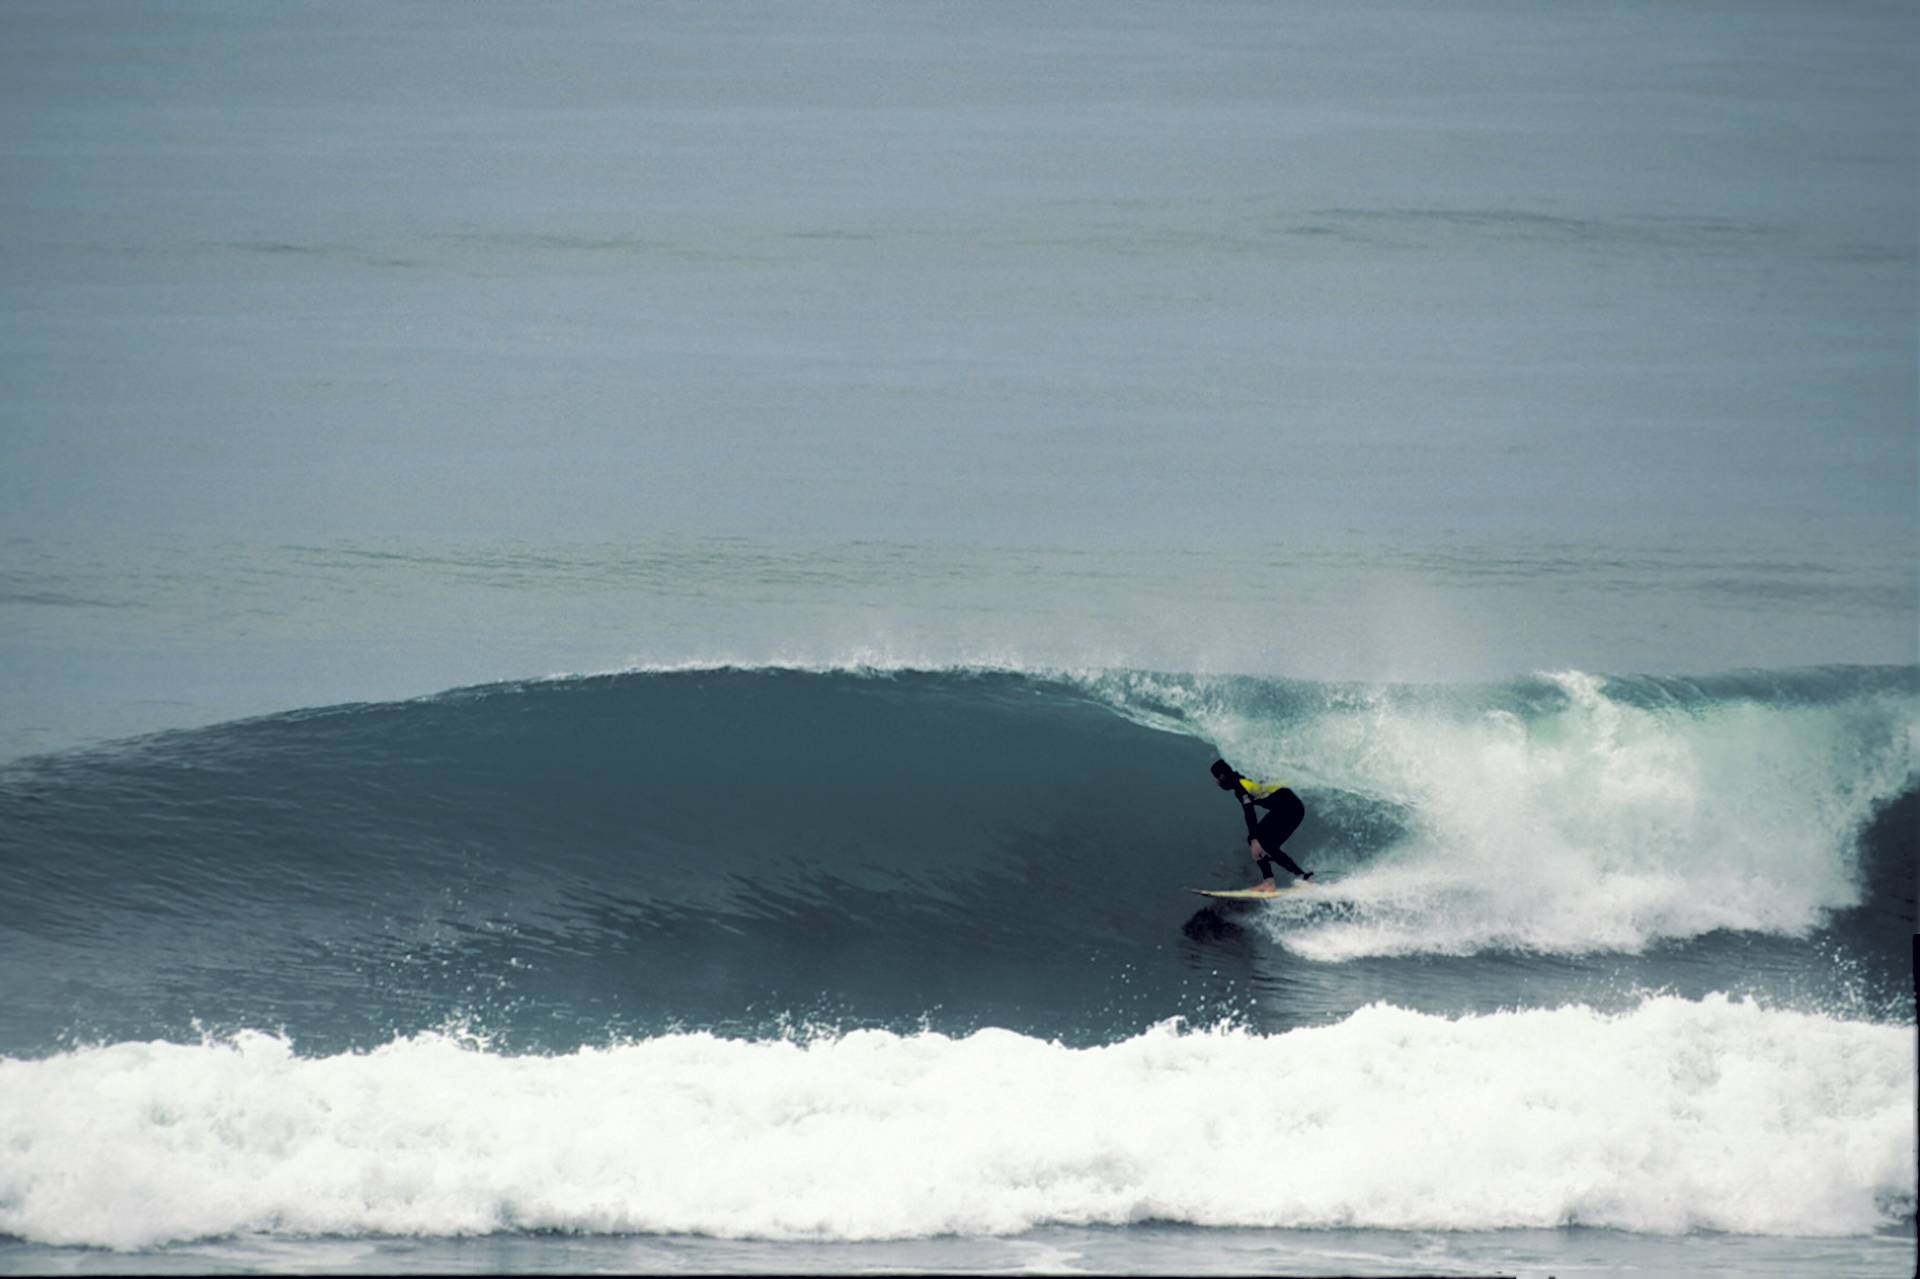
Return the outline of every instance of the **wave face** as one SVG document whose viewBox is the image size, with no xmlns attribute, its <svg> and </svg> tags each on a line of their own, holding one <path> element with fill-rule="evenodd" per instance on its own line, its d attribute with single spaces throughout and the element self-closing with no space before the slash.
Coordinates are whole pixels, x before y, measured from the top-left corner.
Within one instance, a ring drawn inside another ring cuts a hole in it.
<svg viewBox="0 0 1920 1279">
<path fill-rule="evenodd" d="M 284 1039 L 255 1033 L 203 1044 L 125 1043 L 0 1064 L 0 1120 L 12 1147 L 0 1164 L 0 1231 L 36 1241 L 132 1248 L 240 1233 L 443 1236 L 513 1230 L 686 1233 L 785 1240 L 860 1240 L 1012 1233 L 1048 1223 L 1470 1230 L 1583 1225 L 1650 1233 L 1867 1234 L 1912 1212 L 1915 1095 L 1910 1030 L 1762 1008 L 1748 1002 L 1658 997 L 1619 1017 L 1574 1007 L 1445 1019 L 1377 1003 L 1334 1025 L 1271 1035 L 1162 1026 L 1109 1046 L 1076 1049 L 995 1029 L 961 1038 L 874 1030 L 760 1042 L 690 1032 L 549 1057 L 502 1056 L 440 1034 L 396 1040 L 371 1053 L 299 1058 Z M 1284 1082 L 1285 1101 L 1259 1102 L 1248 1081 Z"/>
<path fill-rule="evenodd" d="M 1632 986 L 1820 995 L 1813 972 L 1850 972 L 1853 993 L 1902 998 L 1913 909 L 1914 736 L 1920 681 L 1913 669 L 1847 668 L 1676 681 L 1564 675 L 1475 688 L 1387 688 L 1108 673 L 1047 677 L 999 671 L 682 670 L 479 687 L 406 703 L 343 706 L 165 734 L 109 750 L 42 757 L 0 772 L 0 962 L 14 988 L 0 1013 L 0 1052 L 40 1052 L 77 1041 L 192 1036 L 201 1028 L 285 1027 L 315 1052 L 366 1046 L 456 1022 L 484 1027 L 508 1046 L 553 1052 L 633 1034 L 697 1029 L 764 1035 L 798 1020 L 958 1032 L 995 1025 L 1075 1042 L 1110 1042 L 1175 1014 L 1207 1023 L 1229 1013 L 1265 1030 L 1330 1020 L 1378 997 L 1441 1013 L 1568 999 L 1603 1006 Z M 1332 882 L 1311 899 L 1235 913 L 1198 906 L 1185 888 L 1250 880 L 1238 815 L 1205 774 L 1217 750 L 1251 773 L 1286 776 L 1306 798 L 1310 816 L 1289 850 Z M 1413 952 L 1426 958 L 1416 969 L 1379 966 Z"/>
</svg>

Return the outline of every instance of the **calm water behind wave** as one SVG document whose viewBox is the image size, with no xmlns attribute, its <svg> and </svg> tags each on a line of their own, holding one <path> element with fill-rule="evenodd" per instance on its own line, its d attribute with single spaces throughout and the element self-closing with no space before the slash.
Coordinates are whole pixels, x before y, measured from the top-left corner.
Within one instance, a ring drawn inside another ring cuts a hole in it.
<svg viewBox="0 0 1920 1279">
<path fill-rule="evenodd" d="M 417 695 L 486 680 L 693 663 L 932 666 L 993 664 L 1026 669 L 1108 667 L 1357 680 L 1483 680 L 1563 668 L 1656 673 L 1915 660 L 1915 587 L 1906 543 L 1834 536 L 1554 541 L 1530 537 L 1346 534 L 1276 540 L 1231 537 L 1190 546 L 1054 547 L 688 537 L 617 543 L 473 543 L 409 539 L 266 545 L 233 542 L 13 539 L 0 566 L 0 660 L 20 676 L 0 687 L 0 757 L 301 706 Z"/>
</svg>

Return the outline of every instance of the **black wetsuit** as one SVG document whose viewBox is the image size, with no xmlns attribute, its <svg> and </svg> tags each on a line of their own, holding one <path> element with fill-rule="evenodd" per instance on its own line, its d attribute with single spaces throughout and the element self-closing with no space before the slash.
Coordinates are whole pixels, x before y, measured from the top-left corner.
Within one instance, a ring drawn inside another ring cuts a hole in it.
<svg viewBox="0 0 1920 1279">
<path fill-rule="evenodd" d="M 1282 850 L 1281 845 L 1297 830 L 1305 815 L 1304 804 L 1290 788 L 1282 787 L 1266 795 L 1252 798 L 1242 791 L 1242 810 L 1250 840 L 1257 839 L 1265 854 L 1257 863 L 1264 879 L 1273 877 L 1270 862 L 1277 862 L 1285 869 L 1298 877 L 1306 873 Z M 1267 814 L 1256 819 L 1255 805 L 1268 808 Z"/>
</svg>

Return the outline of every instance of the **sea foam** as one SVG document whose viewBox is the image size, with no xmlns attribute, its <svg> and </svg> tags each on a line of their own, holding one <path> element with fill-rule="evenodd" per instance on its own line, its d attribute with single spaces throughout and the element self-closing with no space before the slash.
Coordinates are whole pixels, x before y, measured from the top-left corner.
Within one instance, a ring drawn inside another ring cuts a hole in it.
<svg viewBox="0 0 1920 1279">
<path fill-rule="evenodd" d="M 1578 1007 L 1444 1018 L 1376 1003 L 1335 1024 L 1272 1035 L 1166 1024 L 1112 1045 L 1077 1049 L 992 1028 L 962 1038 L 865 1030 L 750 1042 L 687 1032 L 555 1056 L 502 1056 L 459 1034 L 416 1035 L 365 1053 L 303 1058 L 285 1038 L 251 1032 L 195 1044 L 121 1042 L 0 1064 L 0 1232 L 40 1242 L 134 1248 L 241 1233 L 455 1235 L 511 1230 L 686 1233 L 781 1240 L 856 1240 L 1018 1232 L 1037 1225 L 1171 1221 L 1216 1226 L 1484 1229 L 1584 1225 L 1658 1234 L 1699 1230 L 1806 1235 L 1867 1234 L 1913 1212 L 1915 1084 L 1912 1027 L 1844 1021 L 1715 996 L 1696 1002 L 1661 995 L 1617 1016 Z"/>
</svg>

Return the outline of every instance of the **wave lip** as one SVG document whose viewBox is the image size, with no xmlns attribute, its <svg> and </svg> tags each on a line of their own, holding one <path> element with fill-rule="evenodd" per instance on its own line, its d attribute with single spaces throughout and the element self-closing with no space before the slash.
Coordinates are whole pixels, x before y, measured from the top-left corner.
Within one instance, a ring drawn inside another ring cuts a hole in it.
<svg viewBox="0 0 1920 1279">
<path fill-rule="evenodd" d="M 236 1234 L 450 1236 L 519 1229 L 841 1241 L 1016 1233 L 1038 1226 L 1174 1221 L 1207 1226 L 1473 1230 L 1581 1225 L 1660 1234 L 1705 1230 L 1767 1235 L 1865 1235 L 1913 1213 L 1914 1071 L 1910 1027 L 1848 1022 L 1715 996 L 1696 1002 L 1663 995 L 1612 1017 L 1581 1006 L 1448 1018 L 1372 1004 L 1337 1024 L 1264 1036 L 1228 1027 L 1186 1032 L 1171 1022 L 1111 1046 L 1077 1049 L 996 1029 L 961 1038 L 871 1030 L 755 1042 L 681 1033 L 559 1056 L 503 1056 L 447 1033 L 398 1039 L 373 1052 L 303 1059 L 287 1040 L 252 1032 L 201 1044 L 123 1043 L 0 1063 L 0 1232 L 41 1243 L 135 1248 Z"/>
</svg>

